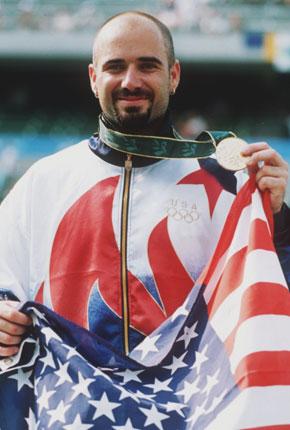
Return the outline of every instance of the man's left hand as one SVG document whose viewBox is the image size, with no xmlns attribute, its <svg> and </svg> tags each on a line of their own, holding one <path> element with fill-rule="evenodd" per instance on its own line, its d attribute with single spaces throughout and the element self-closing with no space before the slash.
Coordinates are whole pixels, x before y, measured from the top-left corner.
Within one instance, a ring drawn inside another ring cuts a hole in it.
<svg viewBox="0 0 290 430">
<path fill-rule="evenodd" d="M 288 178 L 288 164 L 278 153 L 265 142 L 259 142 L 248 145 L 246 149 L 240 153 L 244 156 L 250 157 L 246 163 L 250 173 L 256 173 L 256 180 L 258 188 L 262 191 L 268 190 L 270 194 L 271 207 L 274 214 L 277 213 L 281 210 L 285 196 Z"/>
</svg>

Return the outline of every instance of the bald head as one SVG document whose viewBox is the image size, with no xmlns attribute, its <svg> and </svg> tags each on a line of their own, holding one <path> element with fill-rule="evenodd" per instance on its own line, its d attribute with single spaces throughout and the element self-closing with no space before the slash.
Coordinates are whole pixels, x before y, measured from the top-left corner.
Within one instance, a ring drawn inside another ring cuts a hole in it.
<svg viewBox="0 0 290 430">
<path fill-rule="evenodd" d="M 92 91 L 98 99 L 104 116 L 113 124 L 117 130 L 130 133 L 152 133 L 155 127 L 157 129 L 168 108 L 170 95 L 174 93 L 179 83 L 180 71 L 179 63 L 175 60 L 168 37 L 164 35 L 161 23 L 154 18 L 141 13 L 131 12 L 121 14 L 112 18 L 104 24 L 97 34 L 94 45 L 93 64 L 89 64 L 89 72 Z"/>
<path fill-rule="evenodd" d="M 93 64 L 96 64 L 98 55 L 98 49 L 99 43 L 102 43 L 102 39 L 113 30 L 116 31 L 116 25 L 122 31 L 128 31 L 136 29 L 136 26 L 141 23 L 143 27 L 147 28 L 149 33 L 157 29 L 164 45 L 169 67 L 170 67 L 174 64 L 175 60 L 174 46 L 171 34 L 168 28 L 160 21 L 151 15 L 137 11 L 129 11 L 117 14 L 105 21 L 96 34 L 93 46 Z M 143 37 L 146 37 L 145 33 Z"/>
</svg>

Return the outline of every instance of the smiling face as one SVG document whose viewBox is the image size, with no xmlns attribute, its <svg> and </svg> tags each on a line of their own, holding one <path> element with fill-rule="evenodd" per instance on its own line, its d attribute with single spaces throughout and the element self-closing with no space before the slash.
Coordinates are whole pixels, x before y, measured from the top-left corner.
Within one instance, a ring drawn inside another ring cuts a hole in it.
<svg viewBox="0 0 290 430">
<path fill-rule="evenodd" d="M 96 39 L 94 47 L 94 64 L 89 65 L 89 71 L 92 90 L 97 95 L 103 112 L 106 118 L 114 124 L 120 131 L 135 132 L 145 132 L 153 131 L 151 126 L 164 116 L 168 106 L 170 93 L 174 91 L 178 85 L 180 72 L 179 63 L 175 62 L 173 66 L 169 67 L 165 43 L 161 32 L 154 22 L 141 16 L 128 14 L 120 16 L 107 23 L 101 30 Z"/>
</svg>

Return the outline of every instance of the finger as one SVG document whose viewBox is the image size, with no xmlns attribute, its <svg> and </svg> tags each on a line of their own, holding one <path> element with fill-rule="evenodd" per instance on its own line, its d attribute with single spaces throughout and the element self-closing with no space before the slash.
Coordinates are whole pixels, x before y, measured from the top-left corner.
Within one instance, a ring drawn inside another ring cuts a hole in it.
<svg viewBox="0 0 290 430">
<path fill-rule="evenodd" d="M 286 180 L 287 180 L 288 176 L 288 170 L 280 167 L 269 165 L 264 165 L 264 166 L 260 168 L 257 172 L 256 179 L 258 181 L 264 176 L 274 177 L 278 178 L 282 178 Z"/>
<path fill-rule="evenodd" d="M 287 181 L 283 178 L 277 178 L 265 176 L 264 175 L 257 183 L 258 188 L 263 192 L 268 190 L 270 194 L 270 200 L 271 208 L 273 213 L 277 213 L 281 210 L 283 203 L 285 195 L 286 187 L 286 183 Z"/>
<path fill-rule="evenodd" d="M 29 326 L 26 326 L 13 323 L 1 318 L 0 321 L 0 331 L 6 333 L 10 335 L 19 336 L 23 335 L 27 330 Z"/>
<path fill-rule="evenodd" d="M 11 303 L 7 302 L 1 302 L 0 305 L 0 317 L 1 317 L 6 320 L 14 323 L 26 326 L 28 326 L 32 324 L 32 320 L 30 316 L 27 315 L 22 312 L 19 312 Z"/>
<path fill-rule="evenodd" d="M 19 345 L 21 343 L 22 339 L 22 337 L 20 336 L 16 336 L 5 333 L 0 331 L 0 343 L 4 345 L 3 346 Z"/>
<path fill-rule="evenodd" d="M 265 191 L 267 189 L 269 190 L 271 194 L 280 195 L 281 195 L 282 200 L 284 196 L 284 191 L 286 187 L 287 182 L 285 178 L 280 178 L 265 176 L 264 176 L 257 181 L 258 186 L 261 191 Z"/>
<path fill-rule="evenodd" d="M 265 142 L 255 142 L 257 143 L 252 143 L 248 145 L 246 145 L 244 149 L 241 152 L 242 155 L 246 156 L 250 156 L 254 153 L 258 151 L 264 150 L 270 148 L 269 144 L 268 144 Z"/>
<path fill-rule="evenodd" d="M 253 153 L 250 157 L 246 162 L 248 166 L 257 166 L 260 162 L 264 162 L 266 164 L 270 165 L 283 167 L 287 170 L 287 164 L 280 155 L 276 151 L 271 148 L 270 148 L 263 150 Z"/>
<path fill-rule="evenodd" d="M 8 347 L 0 345 L 0 356 L 3 357 L 9 357 L 13 355 L 17 354 L 18 350 L 19 352 L 19 347 L 15 346 L 10 346 Z"/>
</svg>

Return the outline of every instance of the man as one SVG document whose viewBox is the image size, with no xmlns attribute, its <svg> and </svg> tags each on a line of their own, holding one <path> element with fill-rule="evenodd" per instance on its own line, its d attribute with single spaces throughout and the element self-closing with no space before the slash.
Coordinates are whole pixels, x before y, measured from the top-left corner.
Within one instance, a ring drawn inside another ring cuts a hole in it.
<svg viewBox="0 0 290 430">
<path fill-rule="evenodd" d="M 233 174 L 219 167 L 213 157 L 199 161 L 191 159 L 166 160 L 121 152 L 111 148 L 107 143 L 125 138 L 123 134 L 137 135 L 136 142 L 143 136 L 148 136 L 146 147 L 140 149 L 150 153 L 151 136 L 162 136 L 172 141 L 175 135 L 168 117 L 169 98 L 176 91 L 180 77 L 180 64 L 175 58 L 171 37 L 166 27 L 149 15 L 136 12 L 127 12 L 114 17 L 105 23 L 96 36 L 93 53 L 93 63 L 89 67 L 91 87 L 102 108 L 101 137 L 96 136 L 37 163 L 22 178 L 1 206 L 0 218 L 1 238 L 0 265 L 0 284 L 9 299 L 9 292 L 22 301 L 33 299 L 42 302 L 64 316 L 100 335 L 126 354 L 157 327 L 181 305 L 212 255 L 235 194 L 245 180 L 244 173 Z M 259 190 L 269 190 L 271 208 L 282 227 L 275 236 L 287 229 L 284 212 L 288 210 L 283 204 L 287 179 L 287 163 L 264 142 L 250 145 L 244 151 L 250 171 L 255 174 Z M 9 357 L 18 351 L 22 336 L 31 322 L 29 317 L 18 311 L 16 300 L 0 302 L 0 355 Z"/>
</svg>

